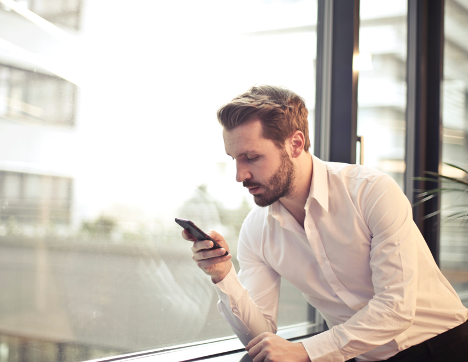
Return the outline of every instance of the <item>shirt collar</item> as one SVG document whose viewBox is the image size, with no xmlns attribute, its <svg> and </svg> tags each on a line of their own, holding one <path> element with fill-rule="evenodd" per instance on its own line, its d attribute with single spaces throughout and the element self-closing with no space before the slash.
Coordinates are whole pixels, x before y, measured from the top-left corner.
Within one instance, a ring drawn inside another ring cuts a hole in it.
<svg viewBox="0 0 468 362">
<path fill-rule="evenodd" d="M 325 162 L 312 155 L 313 168 L 312 173 L 312 177 L 309 196 L 306 202 L 305 209 L 307 209 L 310 203 L 311 199 L 315 198 L 322 208 L 327 212 L 329 204 L 328 197 L 328 174 Z M 268 218 L 267 216 L 268 223 L 271 229 L 271 218 L 278 220 L 283 227 L 284 219 L 281 213 L 282 206 L 279 201 L 277 201 L 268 207 Z"/>
<path fill-rule="evenodd" d="M 267 218 L 270 229 L 272 228 L 272 224 L 273 220 L 271 219 L 275 219 L 279 221 L 281 226 L 283 226 L 283 218 L 281 212 L 281 206 L 280 201 L 276 201 L 271 205 L 268 206 L 268 216 Z"/>
<path fill-rule="evenodd" d="M 326 163 L 316 157 L 312 155 L 313 166 L 311 186 L 310 188 L 309 197 L 306 204 L 306 208 L 311 198 L 317 199 L 316 200 L 326 212 L 328 212 L 329 201 L 328 184 L 328 175 Z"/>
</svg>

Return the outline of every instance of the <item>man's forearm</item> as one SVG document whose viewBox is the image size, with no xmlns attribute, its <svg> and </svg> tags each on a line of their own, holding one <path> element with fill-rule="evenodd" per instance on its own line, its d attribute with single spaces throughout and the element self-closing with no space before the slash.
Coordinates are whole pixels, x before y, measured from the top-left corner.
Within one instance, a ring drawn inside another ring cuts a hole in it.
<svg viewBox="0 0 468 362">
<path fill-rule="evenodd" d="M 233 268 L 223 280 L 215 285 L 216 290 L 220 299 L 218 303 L 218 309 L 223 316 L 245 346 L 254 338 L 262 333 L 267 332 L 276 333 L 276 325 L 271 317 L 264 315 L 260 309 L 250 297 L 247 290 L 241 284 Z"/>
</svg>

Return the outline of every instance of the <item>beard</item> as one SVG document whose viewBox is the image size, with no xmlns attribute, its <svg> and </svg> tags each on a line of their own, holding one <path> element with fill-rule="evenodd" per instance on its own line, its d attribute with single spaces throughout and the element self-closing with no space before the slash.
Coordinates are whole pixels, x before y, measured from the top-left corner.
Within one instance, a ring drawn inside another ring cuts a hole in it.
<svg viewBox="0 0 468 362">
<path fill-rule="evenodd" d="M 283 148 L 281 156 L 281 164 L 271 178 L 269 179 L 267 184 L 263 184 L 255 182 L 250 182 L 249 180 L 243 181 L 243 187 L 262 187 L 265 191 L 261 194 L 257 194 L 253 195 L 256 204 L 261 207 L 265 207 L 270 205 L 279 200 L 280 198 L 289 196 L 292 192 L 293 182 L 295 178 L 295 167 L 286 151 Z"/>
</svg>

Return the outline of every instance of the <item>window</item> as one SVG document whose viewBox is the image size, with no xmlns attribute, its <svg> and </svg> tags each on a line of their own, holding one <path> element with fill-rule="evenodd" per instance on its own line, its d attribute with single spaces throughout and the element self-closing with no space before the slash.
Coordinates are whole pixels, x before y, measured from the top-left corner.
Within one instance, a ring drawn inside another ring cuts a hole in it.
<svg viewBox="0 0 468 362">
<path fill-rule="evenodd" d="M 9 35 L 0 45 L 0 362 L 33 361 L 73 362 L 223 339 L 234 335 L 215 307 L 217 298 L 209 279 L 193 264 L 189 243 L 183 240 L 173 217 L 188 217 L 204 229 L 214 228 L 225 236 L 235 257 L 240 226 L 253 205 L 250 195 L 235 181 L 235 166 L 226 154 L 215 113 L 218 107 L 254 84 L 267 83 L 286 86 L 303 96 L 309 109 L 310 137 L 314 141 L 315 78 L 317 0 L 291 0 L 113 1 L 111 6 L 95 1 L 20 0 L 16 2 L 66 31 L 37 23 L 5 6 L 0 6 L 0 15 Z M 407 1 L 360 0 L 360 59 L 355 65 L 359 73 L 358 135 L 364 137 L 364 164 L 388 172 L 403 188 L 406 122 Z M 443 160 L 467 168 L 467 148 L 467 7 L 464 0 L 446 0 Z M 443 221 L 441 236 L 441 268 L 464 300 L 468 300 L 466 222 Z M 283 280 L 278 324 L 280 328 L 317 324 L 322 320 L 295 289 Z M 442 198 L 443 207 L 467 201 L 449 194 Z M 443 172 L 456 176 L 456 170 L 444 167 Z"/>
<path fill-rule="evenodd" d="M 39 15 L 43 18 L 55 24 L 78 30 L 80 29 L 81 20 L 82 0 L 18 0 L 17 2 L 25 6 L 30 10 Z"/>
<path fill-rule="evenodd" d="M 468 169 L 468 145 L 467 141 L 468 123 L 468 48 L 465 40 L 468 35 L 468 6 L 464 1 L 448 0 L 445 6 L 445 33 L 443 99 L 443 134 L 442 157 L 443 162 L 453 164 L 465 169 Z M 468 241 L 466 237 L 468 233 L 468 226 L 466 222 L 466 217 L 457 219 L 451 218 L 450 215 L 464 209 L 453 205 L 466 205 L 468 200 L 466 193 L 453 192 L 442 194 L 441 235 L 440 241 L 441 245 L 440 262 L 442 271 L 457 291 L 465 305 L 468 305 Z M 455 177 L 464 177 L 464 172 L 444 164 L 441 171 L 445 175 Z"/>
<path fill-rule="evenodd" d="M 75 113 L 76 87 L 75 85 L 59 77 L 43 74 L 36 72 L 0 64 L 0 117 L 16 121 L 44 124 L 50 124 L 72 126 L 75 121 Z"/>
<path fill-rule="evenodd" d="M 358 135 L 364 136 L 364 166 L 377 168 L 393 177 L 403 190 L 405 163 L 405 138 L 406 124 L 405 120 L 406 104 L 406 65 L 407 1 L 389 1 L 362 0 L 360 4 L 360 12 L 361 18 L 359 46 L 361 59 L 368 60 L 360 63 L 358 90 Z"/>
<path fill-rule="evenodd" d="M 69 225 L 71 221 L 71 210 L 72 188 L 73 180 L 69 178 L 53 176 L 32 174 L 4 171 L 0 171 L 0 202 L 2 206 L 0 214 L 0 222 L 5 223 L 11 228 L 26 227 L 46 227 L 52 225 Z M 4 228 L 2 234 L 6 234 Z"/>
<path fill-rule="evenodd" d="M 13 57 L 0 67 L 0 149 L 1 182 L 5 198 L 0 221 L 0 259 L 0 285 L 6 285 L 0 298 L 0 361 L 77 361 L 229 337 L 234 334 L 216 309 L 216 294 L 209 279 L 192 263 L 190 245 L 180 237 L 180 228 L 174 221 L 174 217 L 188 217 L 204 229 L 215 228 L 227 238 L 234 254 L 241 222 L 253 205 L 250 194 L 234 181 L 235 165 L 225 153 L 215 111 L 224 103 L 255 84 L 266 83 L 286 86 L 304 97 L 309 110 L 310 130 L 314 130 L 315 68 L 317 3 L 313 0 L 291 1 L 139 1 L 114 1 L 111 8 L 94 1 L 85 2 L 86 11 L 80 15 L 81 32 L 64 43 L 79 46 L 79 61 L 61 64 L 64 71 L 79 67 L 78 87 L 57 76 L 23 69 Z M 315 315 L 300 293 L 283 281 L 279 327 L 315 321 Z M 66 46 L 42 31 L 32 31 L 24 35 L 28 42 L 18 41 L 15 45 L 49 60 L 68 51 Z M 54 23 L 68 25 L 53 14 L 66 14 L 65 4 L 76 10 L 78 2 L 29 1 L 28 8 Z M 3 19 L 18 15 L 0 8 Z"/>
</svg>

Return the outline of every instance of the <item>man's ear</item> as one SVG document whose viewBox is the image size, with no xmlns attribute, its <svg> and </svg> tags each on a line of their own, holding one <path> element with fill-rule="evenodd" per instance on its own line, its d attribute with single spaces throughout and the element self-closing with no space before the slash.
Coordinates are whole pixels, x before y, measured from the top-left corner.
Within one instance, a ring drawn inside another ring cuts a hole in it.
<svg viewBox="0 0 468 362">
<path fill-rule="evenodd" d="M 297 130 L 292 134 L 290 138 L 291 146 L 291 155 L 294 159 L 295 158 L 299 157 L 302 153 L 304 149 L 305 142 L 305 138 L 304 135 L 301 131 Z"/>
</svg>

